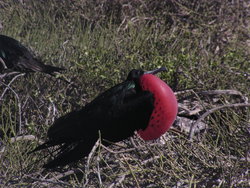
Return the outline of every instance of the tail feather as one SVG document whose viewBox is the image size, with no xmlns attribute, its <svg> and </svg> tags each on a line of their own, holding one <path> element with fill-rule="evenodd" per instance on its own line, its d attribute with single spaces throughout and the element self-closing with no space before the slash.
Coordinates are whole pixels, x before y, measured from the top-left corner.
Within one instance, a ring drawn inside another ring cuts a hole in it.
<svg viewBox="0 0 250 188">
<path fill-rule="evenodd" d="M 54 168 L 58 166 L 64 166 L 72 162 L 80 160 L 83 157 L 87 156 L 90 152 L 94 144 L 91 142 L 88 143 L 84 142 L 80 142 L 76 144 L 78 145 L 72 147 L 72 145 L 67 145 L 67 147 L 62 147 L 60 152 L 59 153 L 54 159 L 50 161 L 42 167 L 49 169 Z"/>
<path fill-rule="evenodd" d="M 49 65 L 45 65 L 45 69 L 44 72 L 51 75 L 54 75 L 55 72 L 59 72 L 67 70 L 65 68 L 61 68 Z"/>
<path fill-rule="evenodd" d="M 53 159 L 42 166 L 45 168 L 49 169 L 54 168 L 58 166 L 64 166 L 72 162 L 75 162 L 88 155 L 90 152 L 95 143 L 92 141 L 85 142 L 81 141 L 73 143 L 61 143 L 49 141 L 39 146 L 30 152 L 28 154 L 48 148 L 50 148 L 53 150 L 49 150 L 54 159 Z M 55 147 L 56 148 L 51 148 L 51 147 Z"/>
</svg>

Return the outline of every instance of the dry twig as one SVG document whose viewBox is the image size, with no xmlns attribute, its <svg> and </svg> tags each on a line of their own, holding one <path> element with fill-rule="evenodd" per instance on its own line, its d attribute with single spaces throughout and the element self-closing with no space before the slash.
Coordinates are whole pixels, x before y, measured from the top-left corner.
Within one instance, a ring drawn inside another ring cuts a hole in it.
<svg viewBox="0 0 250 188">
<path fill-rule="evenodd" d="M 250 107 L 250 103 L 239 103 L 235 104 L 231 104 L 219 106 L 209 110 L 205 113 L 193 124 L 191 126 L 189 134 L 189 140 L 193 140 L 192 139 L 194 135 L 194 131 L 199 123 L 205 118 L 212 113 L 218 110 L 220 110 L 226 108 L 244 107 Z"/>
</svg>

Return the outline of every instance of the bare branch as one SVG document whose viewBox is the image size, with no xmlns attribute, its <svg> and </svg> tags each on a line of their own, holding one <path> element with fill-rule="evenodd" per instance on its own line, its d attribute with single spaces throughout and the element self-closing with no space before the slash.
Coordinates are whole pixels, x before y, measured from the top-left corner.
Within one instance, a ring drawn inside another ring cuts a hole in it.
<svg viewBox="0 0 250 188">
<path fill-rule="evenodd" d="M 122 175 L 118 181 L 119 182 L 113 183 L 107 188 L 113 188 L 115 186 L 116 187 L 123 182 L 127 174 L 123 174 L 125 175 Z"/>
<path fill-rule="evenodd" d="M 4 96 L 8 89 L 10 89 L 14 92 L 15 91 L 11 89 L 10 86 L 18 77 L 23 76 L 26 74 L 24 73 L 20 74 L 19 74 L 14 77 L 8 84 L 6 84 L 2 82 L 0 83 L 2 84 L 6 86 L 6 87 L 2 94 L 0 98 L 0 102 L 2 100 Z"/>
<path fill-rule="evenodd" d="M 39 144 L 42 144 L 44 142 L 36 137 L 37 136 L 31 135 L 24 135 L 22 136 L 13 137 L 10 139 L 10 143 L 13 143 L 17 141 L 23 141 L 27 140 L 30 141 L 34 141 L 32 140 L 38 141 Z"/>
<path fill-rule="evenodd" d="M 42 179 L 36 178 L 29 176 L 28 177 L 28 178 L 35 181 L 33 184 L 36 184 L 38 182 L 42 182 L 42 184 L 49 187 L 49 184 L 62 185 L 66 186 L 70 186 L 71 185 L 65 182 L 61 181 L 58 181 L 60 180 L 55 181 L 47 179 Z"/>
<path fill-rule="evenodd" d="M 246 103 L 237 103 L 235 104 L 231 104 L 219 106 L 209 110 L 205 113 L 193 124 L 191 126 L 189 134 L 189 140 L 193 140 L 192 139 L 194 135 L 194 131 L 200 122 L 209 115 L 214 112 L 225 108 L 229 108 L 242 107 L 250 107 L 250 103 L 244 104 Z"/>
<path fill-rule="evenodd" d="M 130 172 L 132 175 L 132 176 L 136 183 L 136 187 L 139 188 L 140 188 L 139 182 L 138 181 L 134 173 L 133 169 L 132 169 L 130 164 L 128 162 L 126 158 L 122 155 L 124 160 L 128 167 Z"/>
<path fill-rule="evenodd" d="M 7 86 L 6 87 L 0 98 L 0 103 L 1 105 L 1 101 L 3 97 L 9 88 L 13 93 L 14 93 L 17 99 L 18 105 L 19 122 L 19 133 L 23 132 L 22 131 L 22 123 L 21 108 L 21 104 L 20 99 L 18 95 L 10 86 L 14 81 L 16 79 L 21 76 L 25 75 L 24 72 L 23 74 L 19 74 L 14 77 L 10 82 L 8 85 L 7 85 L 3 83 L 3 85 Z"/>
<path fill-rule="evenodd" d="M 61 173 L 58 175 L 52 178 L 46 180 L 54 182 L 55 181 L 59 181 L 57 180 L 68 178 L 66 177 L 79 174 L 83 174 L 83 171 L 80 169 L 79 168 L 71 170 Z"/>
<path fill-rule="evenodd" d="M 102 144 L 101 145 L 102 147 L 109 152 L 114 154 L 125 153 L 132 151 L 133 151 L 137 148 L 132 148 L 120 151 L 115 151 L 107 147 Z"/>
<path fill-rule="evenodd" d="M 86 165 L 85 166 L 85 181 L 86 179 L 85 186 L 83 187 L 87 186 L 88 182 L 88 178 L 89 170 L 90 162 L 92 158 L 92 157 L 94 154 L 97 148 L 100 144 L 100 137 L 96 142 L 94 146 L 88 156 Z"/>
</svg>

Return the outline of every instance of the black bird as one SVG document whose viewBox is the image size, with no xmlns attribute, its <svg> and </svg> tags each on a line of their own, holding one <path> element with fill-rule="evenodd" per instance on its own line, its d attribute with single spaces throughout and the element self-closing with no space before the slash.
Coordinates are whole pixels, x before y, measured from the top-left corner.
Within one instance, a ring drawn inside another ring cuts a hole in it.
<svg viewBox="0 0 250 188">
<path fill-rule="evenodd" d="M 43 64 L 41 60 L 37 58 L 25 47 L 18 41 L 10 37 L 4 35 L 0 35 L 0 74 L 2 73 L 14 71 L 12 72 L 21 72 L 25 73 L 32 72 L 41 72 L 49 74 L 53 76 L 55 72 L 59 72 L 66 69 Z"/>
<path fill-rule="evenodd" d="M 94 100 L 78 111 L 74 111 L 63 116 L 56 120 L 53 125 L 49 128 L 47 135 L 48 138 L 46 142 L 35 149 L 32 152 L 56 146 L 52 151 L 53 159 L 43 166 L 45 168 L 53 168 L 59 166 L 63 166 L 87 156 L 100 136 L 103 144 L 107 146 L 112 142 L 116 142 L 121 141 L 133 135 L 137 131 L 140 136 L 145 140 L 156 139 L 166 132 L 172 124 L 176 117 L 177 111 L 177 102 L 174 94 L 167 84 L 152 74 L 165 70 L 165 68 L 161 68 L 156 70 L 147 72 L 140 70 L 132 70 L 125 81 L 113 87 L 96 97 Z"/>
</svg>

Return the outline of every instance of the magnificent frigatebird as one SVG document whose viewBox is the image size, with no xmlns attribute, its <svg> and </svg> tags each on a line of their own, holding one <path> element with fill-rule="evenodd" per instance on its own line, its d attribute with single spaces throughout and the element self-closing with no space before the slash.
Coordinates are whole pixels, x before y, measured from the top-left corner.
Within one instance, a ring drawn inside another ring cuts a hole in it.
<svg viewBox="0 0 250 188">
<path fill-rule="evenodd" d="M 52 66 L 43 64 L 41 60 L 37 58 L 25 47 L 18 41 L 10 37 L 4 35 L 0 35 L 0 74 L 6 72 L 11 72 L 9 71 L 26 73 L 31 72 L 41 72 L 46 73 L 52 75 L 54 75 L 55 72 L 59 72 L 65 69 Z"/>
<path fill-rule="evenodd" d="M 63 116 L 56 120 L 54 124 L 49 129 L 47 135 L 48 138 L 46 142 L 35 149 L 32 152 L 52 147 L 53 159 L 43 166 L 45 168 L 52 168 L 65 165 L 78 160 L 88 155 L 98 139 L 101 137 L 103 144 L 107 146 L 112 142 L 116 142 L 121 141 L 133 135 L 136 130 L 142 139 L 146 140 L 150 140 L 158 138 L 168 130 L 176 118 L 177 112 L 177 102 L 174 93 L 166 83 L 153 74 L 165 70 L 165 68 L 161 68 L 156 70 L 145 72 L 141 70 L 132 70 L 125 81 L 109 89 L 98 96 L 91 102 L 78 111 L 74 111 Z"/>
</svg>

